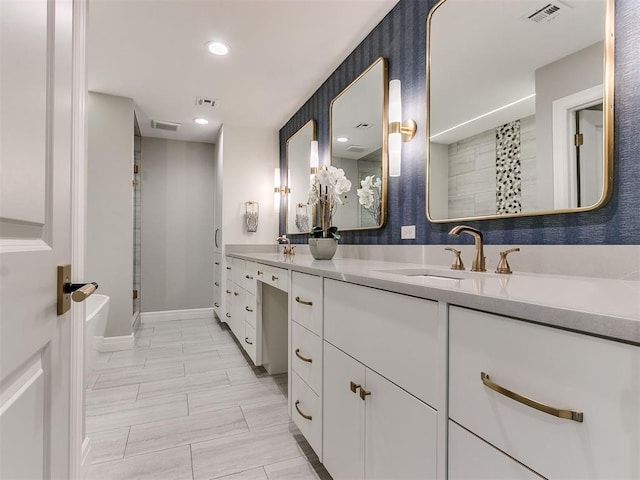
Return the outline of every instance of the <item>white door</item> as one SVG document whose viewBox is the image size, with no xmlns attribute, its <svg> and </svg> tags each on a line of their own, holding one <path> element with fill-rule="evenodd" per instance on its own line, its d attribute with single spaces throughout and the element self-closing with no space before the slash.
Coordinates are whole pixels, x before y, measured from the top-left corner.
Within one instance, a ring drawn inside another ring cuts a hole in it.
<svg viewBox="0 0 640 480">
<path fill-rule="evenodd" d="M 70 332 L 70 313 L 58 317 L 56 310 L 56 265 L 70 263 L 71 253 L 70 202 L 72 103 L 72 4 L 70 0 L 0 0 L 0 318 L 0 479 L 69 478 Z"/>
</svg>

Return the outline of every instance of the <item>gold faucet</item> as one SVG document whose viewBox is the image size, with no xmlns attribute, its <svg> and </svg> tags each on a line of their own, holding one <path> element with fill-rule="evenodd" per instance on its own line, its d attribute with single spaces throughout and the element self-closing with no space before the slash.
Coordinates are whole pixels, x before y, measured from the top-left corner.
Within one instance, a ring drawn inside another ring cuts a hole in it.
<svg viewBox="0 0 640 480">
<path fill-rule="evenodd" d="M 281 236 L 277 238 L 277 242 L 281 242 L 279 241 L 284 240 L 288 243 L 284 245 L 284 249 L 283 254 L 286 255 L 293 255 L 295 254 L 294 249 L 295 247 L 291 245 L 291 243 L 290 239 L 285 236 Z"/>
<path fill-rule="evenodd" d="M 483 251 L 483 236 L 480 231 L 472 227 L 464 225 L 459 225 L 454 227 L 449 231 L 449 235 L 458 236 L 462 233 L 465 233 L 473 236 L 475 244 L 475 251 L 471 271 L 482 272 L 486 272 L 485 263 L 485 259 Z"/>
</svg>

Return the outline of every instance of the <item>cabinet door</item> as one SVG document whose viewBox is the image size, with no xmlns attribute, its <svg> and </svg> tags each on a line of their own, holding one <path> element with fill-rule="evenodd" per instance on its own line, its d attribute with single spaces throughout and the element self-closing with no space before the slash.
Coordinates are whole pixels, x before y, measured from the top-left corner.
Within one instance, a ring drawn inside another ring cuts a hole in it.
<svg viewBox="0 0 640 480">
<path fill-rule="evenodd" d="M 365 375 L 365 367 L 338 349 L 325 342 L 324 347 L 324 380 L 323 395 L 324 399 L 323 422 L 323 463 L 331 475 L 336 480 L 346 479 L 353 480 L 364 478 L 364 415 L 365 401 L 360 400 L 358 388 L 355 393 L 350 390 L 350 381 L 360 385 L 364 385 Z"/>
<path fill-rule="evenodd" d="M 370 394 L 365 397 L 365 477 L 369 480 L 375 479 L 386 480 L 432 479 L 436 478 L 437 420 L 437 412 L 424 403 L 376 373 L 367 368 L 365 390 Z"/>
</svg>

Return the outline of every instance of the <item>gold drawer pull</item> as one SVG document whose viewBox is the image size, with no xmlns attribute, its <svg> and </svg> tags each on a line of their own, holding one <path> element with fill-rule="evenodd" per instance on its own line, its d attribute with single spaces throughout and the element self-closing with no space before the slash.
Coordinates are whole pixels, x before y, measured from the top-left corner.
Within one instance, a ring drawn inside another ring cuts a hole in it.
<svg viewBox="0 0 640 480">
<path fill-rule="evenodd" d="M 352 381 L 350 381 L 350 388 L 351 392 L 356 393 L 357 393 L 358 388 L 361 388 L 361 385 L 356 383 Z"/>
<path fill-rule="evenodd" d="M 303 357 L 300 353 L 299 354 L 300 350 L 298 347 L 295 351 L 295 355 L 301 360 L 308 363 L 312 363 L 313 360 L 310 358 Z"/>
<path fill-rule="evenodd" d="M 220 263 L 216 261 L 216 262 L 213 263 L 216 265 L 220 265 Z"/>
<path fill-rule="evenodd" d="M 227 318 L 231 318 L 231 315 L 228 313 L 225 314 Z"/>
<path fill-rule="evenodd" d="M 277 281 L 278 279 L 278 277 L 274 275 L 272 275 L 272 281 Z"/>
<path fill-rule="evenodd" d="M 249 306 L 245 306 L 245 310 L 248 312 L 253 312 L 253 309 L 250 309 Z"/>
<path fill-rule="evenodd" d="M 227 295 L 228 294 L 229 294 L 233 293 L 229 290 L 226 290 Z"/>
<path fill-rule="evenodd" d="M 217 288 L 218 287 L 220 286 L 219 282 L 214 282 L 214 284 Z"/>
<path fill-rule="evenodd" d="M 218 302 L 214 302 L 214 306 L 216 307 L 220 307 L 220 304 Z"/>
<path fill-rule="evenodd" d="M 295 407 L 299 415 L 303 417 L 305 419 L 310 421 L 312 420 L 312 416 L 311 415 L 307 415 L 302 412 L 299 407 L 300 401 L 296 401 L 295 403 Z"/>
<path fill-rule="evenodd" d="M 245 274 L 245 278 L 250 280 L 254 279 L 254 277 L 247 274 L 246 276 Z"/>
<path fill-rule="evenodd" d="M 583 412 L 564 409 L 559 409 L 546 405 L 524 396 L 509 390 L 491 381 L 489 375 L 484 372 L 481 372 L 481 378 L 484 385 L 493 390 L 501 394 L 518 402 L 543 412 L 560 418 L 572 420 L 578 422 L 583 422 Z"/>
<path fill-rule="evenodd" d="M 234 296 L 239 296 L 239 293 L 234 291 L 233 294 L 234 292 Z"/>
<path fill-rule="evenodd" d="M 253 345 L 253 342 L 250 342 L 248 337 L 245 337 L 245 343 L 250 344 L 248 345 Z"/>
<path fill-rule="evenodd" d="M 366 396 L 371 395 L 371 393 L 370 391 L 366 391 L 365 389 L 361 387 L 360 390 L 359 394 L 361 399 L 364 401 L 366 398 Z"/>
<path fill-rule="evenodd" d="M 231 267 L 227 266 L 226 268 L 227 270 L 231 270 Z"/>
<path fill-rule="evenodd" d="M 303 305 L 312 306 L 314 302 L 308 301 L 301 300 L 299 296 L 298 296 L 295 298 L 296 302 L 297 302 Z"/>
<path fill-rule="evenodd" d="M 263 272 L 259 270 L 257 270 L 257 274 L 258 276 L 263 275 Z"/>
</svg>

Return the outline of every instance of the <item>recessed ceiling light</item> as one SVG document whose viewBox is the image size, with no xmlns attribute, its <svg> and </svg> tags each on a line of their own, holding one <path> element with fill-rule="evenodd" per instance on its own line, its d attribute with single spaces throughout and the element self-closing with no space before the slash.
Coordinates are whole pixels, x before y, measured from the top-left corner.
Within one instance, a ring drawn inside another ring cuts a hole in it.
<svg viewBox="0 0 640 480">
<path fill-rule="evenodd" d="M 205 125 L 209 123 L 210 122 L 206 119 L 202 118 L 194 118 L 194 122 L 201 125 Z"/>
<path fill-rule="evenodd" d="M 343 142 L 348 142 L 349 139 L 346 137 L 339 137 L 335 140 L 338 142 L 345 143 Z"/>
<path fill-rule="evenodd" d="M 208 49 L 212 54 L 217 55 L 226 55 L 229 53 L 229 49 L 227 45 L 223 43 L 219 42 L 208 42 L 206 45 Z"/>
</svg>

